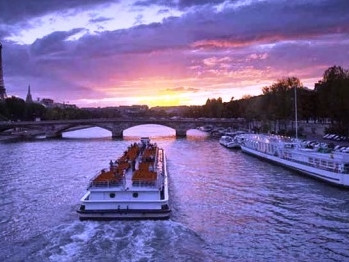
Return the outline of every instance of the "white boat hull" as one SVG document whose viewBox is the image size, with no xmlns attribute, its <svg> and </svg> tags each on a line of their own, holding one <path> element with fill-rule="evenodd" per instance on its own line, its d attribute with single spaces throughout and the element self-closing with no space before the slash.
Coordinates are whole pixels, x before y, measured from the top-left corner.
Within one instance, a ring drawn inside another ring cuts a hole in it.
<svg viewBox="0 0 349 262">
<path fill-rule="evenodd" d="M 241 148 L 243 152 L 253 155 L 272 162 L 282 165 L 288 168 L 318 179 L 337 185 L 345 187 L 349 187 L 349 175 L 347 174 L 339 173 L 323 170 L 310 166 L 299 163 L 268 154 L 249 148 L 245 146 L 241 145 Z"/>
<path fill-rule="evenodd" d="M 168 207 L 167 209 L 157 210 L 147 210 L 143 209 L 135 210 L 137 209 L 131 210 L 124 209 L 122 210 L 86 210 L 81 210 L 81 209 L 77 211 L 79 214 L 80 220 L 91 219 L 103 219 L 107 220 L 108 219 L 167 219 L 170 217 L 171 211 Z"/>
<path fill-rule="evenodd" d="M 168 179 L 165 153 L 161 148 L 161 161 L 158 161 L 159 165 L 157 168 L 159 168 L 158 179 L 156 183 L 134 184 L 131 179 L 132 170 L 125 174 L 125 179 L 123 183 L 102 185 L 101 186 L 95 185 L 90 186 L 86 194 L 81 199 L 81 203 L 80 207 L 77 211 L 81 220 L 90 219 L 166 219 L 170 217 L 171 211 L 169 207 L 169 200 Z"/>
<path fill-rule="evenodd" d="M 219 143 L 227 148 L 232 149 L 238 149 L 240 148 L 240 144 L 236 141 L 235 140 L 233 137 L 224 136 L 223 135 L 219 141 Z"/>
</svg>

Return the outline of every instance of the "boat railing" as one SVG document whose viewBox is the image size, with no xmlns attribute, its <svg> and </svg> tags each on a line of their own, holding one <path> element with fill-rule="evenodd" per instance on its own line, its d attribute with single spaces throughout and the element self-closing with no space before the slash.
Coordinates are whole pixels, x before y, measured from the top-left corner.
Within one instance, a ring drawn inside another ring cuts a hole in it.
<svg viewBox="0 0 349 262">
<path fill-rule="evenodd" d="M 281 152 L 280 157 L 284 159 L 292 162 L 297 163 L 324 170 L 336 173 L 347 174 L 349 173 L 349 170 L 345 170 L 347 169 L 342 164 L 338 162 L 325 160 L 316 158 L 312 158 L 312 160 L 306 159 L 308 160 L 299 160 L 295 158 L 295 156 L 296 152 L 292 152 L 292 154 L 288 152 Z"/>
<path fill-rule="evenodd" d="M 134 181 L 132 182 L 132 186 L 137 187 L 146 187 L 153 188 L 157 186 L 156 180 L 148 181 L 144 180 L 140 180 L 138 181 Z"/>
<path fill-rule="evenodd" d="M 155 156 L 155 160 L 152 164 L 152 171 L 148 170 L 150 168 L 149 167 L 145 169 L 144 168 L 140 166 L 140 169 L 135 171 L 132 178 L 132 186 L 139 187 L 160 188 L 162 188 L 163 182 L 163 171 L 164 159 L 163 150 L 157 148 Z"/>
<path fill-rule="evenodd" d="M 161 189 L 163 187 L 164 181 L 164 156 L 163 149 L 159 149 L 158 152 L 157 162 L 156 169 L 158 175 L 157 178 L 157 187 Z"/>
<path fill-rule="evenodd" d="M 89 185 L 89 188 L 94 187 L 116 187 L 123 186 L 124 188 L 125 184 L 124 179 L 123 180 L 117 181 L 91 181 Z"/>
<path fill-rule="evenodd" d="M 90 181 L 88 187 L 88 188 L 95 187 L 116 187 L 120 186 L 125 187 L 126 183 L 126 180 L 125 175 L 117 176 L 109 178 L 101 179 L 99 181 L 98 176 L 99 178 L 101 174 L 108 172 L 106 169 L 102 169 L 101 172 L 97 173 Z"/>
</svg>

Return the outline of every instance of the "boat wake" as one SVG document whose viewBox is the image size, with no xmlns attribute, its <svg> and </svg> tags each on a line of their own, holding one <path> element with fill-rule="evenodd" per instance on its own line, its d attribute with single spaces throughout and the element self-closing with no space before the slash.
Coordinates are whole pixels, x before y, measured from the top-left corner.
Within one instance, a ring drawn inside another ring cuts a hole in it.
<svg viewBox="0 0 349 262">
<path fill-rule="evenodd" d="M 7 247 L 6 256 L 0 257 L 1 261 L 114 261 L 163 261 L 167 260 L 180 261 L 194 260 L 201 261 L 214 261 L 213 256 L 210 260 L 210 252 L 206 247 L 205 242 L 194 232 L 179 223 L 172 221 L 151 221 L 85 221 L 83 222 L 77 221 L 70 224 L 63 224 L 54 228 L 49 231 L 30 239 L 23 243 L 18 247 Z M 171 259 L 167 256 L 171 253 Z"/>
</svg>

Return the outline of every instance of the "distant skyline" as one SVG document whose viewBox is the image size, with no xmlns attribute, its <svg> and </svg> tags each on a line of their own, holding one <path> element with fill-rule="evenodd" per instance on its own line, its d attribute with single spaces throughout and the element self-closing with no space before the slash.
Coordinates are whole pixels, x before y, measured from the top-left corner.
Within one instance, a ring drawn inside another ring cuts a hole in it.
<svg viewBox="0 0 349 262">
<path fill-rule="evenodd" d="M 349 0 L 233 0 L 227 1 L 209 0 L 76 0 L 64 1 L 56 0 L 40 1 L 12 0 L 0 2 L 0 41 L 3 45 L 3 65 L 5 86 L 8 95 L 26 96 L 29 83 L 33 98 L 51 98 L 57 101 L 63 101 L 82 106 L 111 106 L 145 104 L 150 106 L 179 105 L 202 105 L 209 98 L 223 97 L 223 101 L 229 101 L 231 97 L 239 99 L 244 95 L 260 95 L 264 86 L 269 86 L 278 79 L 290 76 L 297 76 L 304 85 L 312 89 L 327 68 L 336 64 L 349 69 Z"/>
</svg>

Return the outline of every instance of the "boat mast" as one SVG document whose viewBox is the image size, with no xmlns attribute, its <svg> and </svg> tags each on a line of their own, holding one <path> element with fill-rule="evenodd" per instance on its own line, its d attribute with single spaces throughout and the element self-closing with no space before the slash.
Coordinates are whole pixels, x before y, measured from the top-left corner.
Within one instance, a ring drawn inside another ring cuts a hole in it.
<svg viewBox="0 0 349 262">
<path fill-rule="evenodd" d="M 295 104 L 295 125 L 296 133 L 295 131 L 296 139 L 298 139 L 298 123 L 297 108 L 297 88 L 295 85 L 294 89 L 294 93 L 295 99 L 294 98 Z"/>
</svg>

